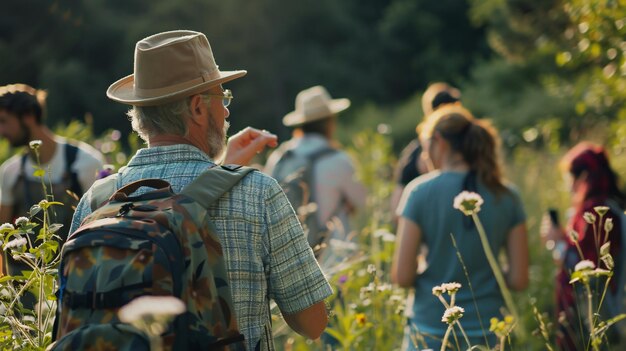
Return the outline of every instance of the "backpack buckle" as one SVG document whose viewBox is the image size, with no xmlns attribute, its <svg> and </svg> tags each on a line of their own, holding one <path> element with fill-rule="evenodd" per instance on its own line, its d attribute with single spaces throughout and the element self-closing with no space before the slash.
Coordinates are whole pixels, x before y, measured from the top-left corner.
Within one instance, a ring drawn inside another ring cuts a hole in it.
<svg viewBox="0 0 626 351">
<path fill-rule="evenodd" d="M 226 165 L 221 165 L 221 168 L 230 171 L 235 171 L 241 168 L 242 168 L 242 166 L 237 164 L 224 164 Z"/>
<path fill-rule="evenodd" d="M 120 217 L 125 215 L 129 213 L 128 212 L 134 208 L 134 204 L 132 203 L 124 203 L 120 208 L 117 214 L 116 213 L 116 217 Z"/>
</svg>

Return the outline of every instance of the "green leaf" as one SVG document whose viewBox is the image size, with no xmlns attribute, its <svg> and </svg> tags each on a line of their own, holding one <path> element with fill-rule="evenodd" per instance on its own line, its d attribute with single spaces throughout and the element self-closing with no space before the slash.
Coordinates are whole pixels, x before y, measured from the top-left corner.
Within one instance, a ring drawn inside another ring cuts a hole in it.
<svg viewBox="0 0 626 351">
<path fill-rule="evenodd" d="M 14 276 L 6 275 L 7 276 L 2 276 L 0 279 L 0 283 L 4 283 L 9 281 L 13 281 L 15 277 Z"/>
<path fill-rule="evenodd" d="M 29 211 L 29 214 L 31 218 L 33 217 L 41 211 L 43 209 L 37 204 L 31 207 Z"/>
<path fill-rule="evenodd" d="M 53 224 L 51 224 L 48 228 L 48 232 L 51 233 L 55 233 L 64 226 L 62 225 L 64 224 L 55 223 Z"/>
</svg>

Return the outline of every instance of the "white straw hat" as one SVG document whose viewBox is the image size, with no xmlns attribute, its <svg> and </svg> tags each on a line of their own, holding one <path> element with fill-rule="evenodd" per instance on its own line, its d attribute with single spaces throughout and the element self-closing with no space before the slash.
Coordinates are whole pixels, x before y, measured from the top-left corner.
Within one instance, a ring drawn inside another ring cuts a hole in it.
<svg viewBox="0 0 626 351">
<path fill-rule="evenodd" d="M 346 98 L 332 99 L 326 89 L 321 86 L 315 86 L 299 92 L 295 102 L 295 110 L 286 115 L 283 119 L 284 126 L 297 126 L 325 118 L 338 113 L 346 109 L 350 106 L 350 100 Z"/>
</svg>

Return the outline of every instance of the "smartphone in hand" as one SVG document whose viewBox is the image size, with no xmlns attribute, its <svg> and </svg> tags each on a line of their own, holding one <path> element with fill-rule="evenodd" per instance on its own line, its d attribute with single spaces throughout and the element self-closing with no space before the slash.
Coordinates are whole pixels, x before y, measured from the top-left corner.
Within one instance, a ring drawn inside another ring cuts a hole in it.
<svg viewBox="0 0 626 351">
<path fill-rule="evenodd" d="M 552 225 L 558 227 L 559 225 L 559 221 L 558 210 L 554 208 L 550 208 L 549 210 L 548 208 L 548 212 Z"/>
</svg>

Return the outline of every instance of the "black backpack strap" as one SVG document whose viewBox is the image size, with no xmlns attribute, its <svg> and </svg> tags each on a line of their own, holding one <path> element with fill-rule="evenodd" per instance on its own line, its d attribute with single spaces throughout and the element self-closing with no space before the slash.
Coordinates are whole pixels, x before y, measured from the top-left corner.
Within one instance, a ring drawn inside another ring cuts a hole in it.
<svg viewBox="0 0 626 351">
<path fill-rule="evenodd" d="M 294 155 L 291 147 L 292 143 L 289 141 L 281 144 L 274 152 L 279 155 L 278 160 L 275 165 L 270 175 L 276 179 L 285 163 L 285 160 L 290 159 Z"/>
<path fill-rule="evenodd" d="M 254 168 L 235 165 L 225 165 L 221 166 L 215 166 L 208 169 L 201 174 L 184 188 L 181 193 L 189 197 L 206 208 L 234 186 L 244 177 L 249 173 L 256 170 Z"/>
<path fill-rule="evenodd" d="M 77 155 L 79 150 L 77 146 L 69 143 L 65 143 L 64 152 L 65 150 L 65 157 L 66 165 L 65 174 L 69 177 L 70 181 L 70 189 L 68 189 L 79 197 L 83 195 L 83 190 L 81 185 L 78 179 L 78 173 L 71 170 L 77 158 Z"/>
<path fill-rule="evenodd" d="M 306 156 L 308 163 L 306 169 L 305 180 L 309 185 L 310 188 L 314 188 L 316 184 L 315 174 L 314 170 L 316 162 L 320 159 L 328 155 L 335 154 L 338 150 L 331 148 L 323 148 L 311 154 Z M 310 196 L 310 202 L 317 202 L 315 198 L 316 191 L 311 191 Z"/>
<path fill-rule="evenodd" d="M 25 168 L 28 156 L 28 153 L 24 153 L 20 161 L 20 172 L 19 174 L 22 179 L 24 195 L 24 199 L 23 199 L 25 206 L 27 209 L 34 204 L 31 193 L 30 188 L 27 183 Z"/>
</svg>

